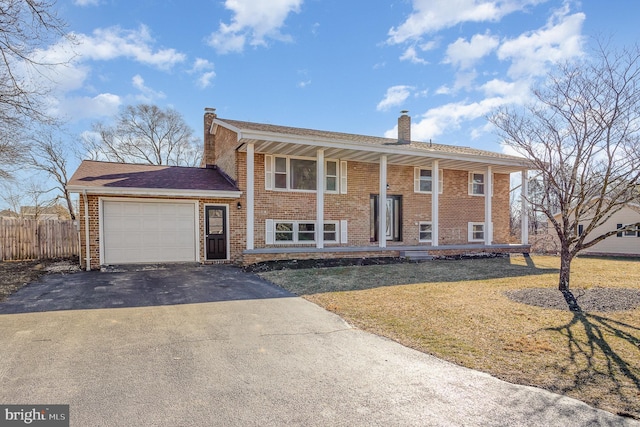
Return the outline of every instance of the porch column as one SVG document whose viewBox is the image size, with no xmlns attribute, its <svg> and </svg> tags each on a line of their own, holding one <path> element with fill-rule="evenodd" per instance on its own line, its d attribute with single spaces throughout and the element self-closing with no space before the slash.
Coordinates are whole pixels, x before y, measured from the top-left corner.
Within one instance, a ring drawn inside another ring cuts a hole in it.
<svg viewBox="0 0 640 427">
<path fill-rule="evenodd" d="M 317 156 L 316 193 L 316 248 L 324 248 L 324 234 L 323 230 L 324 218 L 324 174 L 325 165 L 324 156 L 324 149 L 317 149 Z"/>
<path fill-rule="evenodd" d="M 485 224 L 484 229 L 485 241 L 485 245 L 491 245 L 493 240 L 492 217 L 492 195 L 493 191 L 492 172 L 492 166 L 487 166 L 485 180 Z"/>
<path fill-rule="evenodd" d="M 528 195 L 528 173 L 527 169 L 522 171 L 521 198 L 521 244 L 529 244 L 529 230 L 528 203 L 526 199 Z"/>
<path fill-rule="evenodd" d="M 439 183 L 440 179 L 439 174 L 439 161 L 435 159 L 432 163 L 432 201 L 431 212 L 432 234 L 432 246 L 438 246 L 439 236 L 438 229 L 439 231 Z"/>
<path fill-rule="evenodd" d="M 246 201 L 246 249 L 250 250 L 254 249 L 254 195 L 255 191 L 254 189 L 255 183 L 254 160 L 254 143 L 248 143 L 247 148 L 247 178 Z"/>
<path fill-rule="evenodd" d="M 387 217 L 386 212 L 387 186 L 387 155 L 381 155 L 380 158 L 379 185 L 378 216 L 379 222 L 378 236 L 379 248 L 386 248 L 386 231 L 387 227 L 386 220 Z"/>
</svg>

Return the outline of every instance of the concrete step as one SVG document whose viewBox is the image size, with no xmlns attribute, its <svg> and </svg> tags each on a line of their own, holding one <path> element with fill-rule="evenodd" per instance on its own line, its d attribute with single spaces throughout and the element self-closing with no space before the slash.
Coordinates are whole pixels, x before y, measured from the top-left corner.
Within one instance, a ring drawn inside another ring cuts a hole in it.
<svg viewBox="0 0 640 427">
<path fill-rule="evenodd" d="M 400 256 L 412 260 L 431 260 L 435 258 L 429 254 L 428 251 L 424 250 L 411 250 L 409 251 L 402 251 L 400 252 Z"/>
</svg>

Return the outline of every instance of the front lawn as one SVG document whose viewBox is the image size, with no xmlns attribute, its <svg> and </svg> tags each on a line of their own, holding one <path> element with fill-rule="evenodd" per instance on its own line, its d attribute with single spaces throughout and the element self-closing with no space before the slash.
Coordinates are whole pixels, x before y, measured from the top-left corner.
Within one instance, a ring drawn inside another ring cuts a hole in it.
<svg viewBox="0 0 640 427">
<path fill-rule="evenodd" d="M 573 312 L 551 300 L 562 295 L 557 289 L 559 261 L 556 257 L 534 256 L 529 259 L 517 256 L 509 258 L 478 259 L 368 266 L 359 266 L 261 272 L 262 277 L 338 314 L 357 327 L 395 340 L 405 345 L 467 367 L 483 371 L 510 382 L 536 386 L 573 397 L 599 408 L 640 419 L 640 307 L 634 301 L 640 302 L 640 260 L 577 258 L 572 265 L 571 288 L 579 304 L 584 301 L 583 311 Z"/>
</svg>

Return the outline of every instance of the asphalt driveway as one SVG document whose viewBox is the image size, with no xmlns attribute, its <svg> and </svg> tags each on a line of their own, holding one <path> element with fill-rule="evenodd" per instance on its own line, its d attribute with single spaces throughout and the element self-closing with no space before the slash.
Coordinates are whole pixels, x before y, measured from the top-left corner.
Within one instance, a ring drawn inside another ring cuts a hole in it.
<svg viewBox="0 0 640 427">
<path fill-rule="evenodd" d="M 235 267 L 190 267 L 157 270 L 48 276 L 41 282 L 29 286 L 0 304 L 0 313 L 0 404 L 70 404 L 71 426 L 229 426 L 238 425 L 373 426 L 429 426 L 525 426 L 636 425 L 640 424 L 590 407 L 580 402 L 542 390 L 510 384 L 478 372 L 462 368 L 351 327 L 339 317 Z"/>
</svg>

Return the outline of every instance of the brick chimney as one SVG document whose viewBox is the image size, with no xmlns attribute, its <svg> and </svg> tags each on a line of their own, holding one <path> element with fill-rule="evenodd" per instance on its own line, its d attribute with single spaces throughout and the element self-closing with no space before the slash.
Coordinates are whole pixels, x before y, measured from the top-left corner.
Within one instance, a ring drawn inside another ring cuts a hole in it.
<svg viewBox="0 0 640 427">
<path fill-rule="evenodd" d="M 408 115 L 408 110 L 402 110 L 401 115 L 398 119 L 398 143 L 407 144 L 411 142 L 411 119 Z"/>
<path fill-rule="evenodd" d="M 204 148 L 202 162 L 202 166 L 211 166 L 215 164 L 215 135 L 211 133 L 211 129 L 213 121 L 217 117 L 215 113 L 215 108 L 205 108 L 204 115 Z"/>
</svg>

